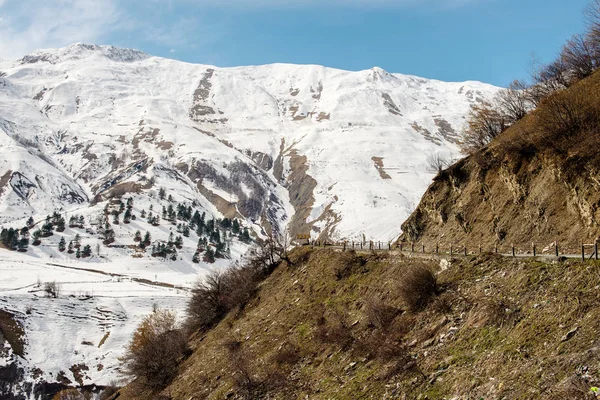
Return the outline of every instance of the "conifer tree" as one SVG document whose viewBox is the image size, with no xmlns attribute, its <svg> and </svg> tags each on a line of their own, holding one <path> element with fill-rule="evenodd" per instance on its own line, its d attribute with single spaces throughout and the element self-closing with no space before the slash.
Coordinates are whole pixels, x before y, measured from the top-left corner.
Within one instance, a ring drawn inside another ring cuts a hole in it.
<svg viewBox="0 0 600 400">
<path fill-rule="evenodd" d="M 65 237 L 61 237 L 61 238 L 58 245 L 58 249 L 60 252 L 64 252 L 66 248 L 66 242 L 64 238 Z"/>
<path fill-rule="evenodd" d="M 90 257 L 92 252 L 91 247 L 89 244 L 83 247 L 83 251 L 81 253 L 82 257 L 85 258 Z"/>
<path fill-rule="evenodd" d="M 71 240 L 68 245 L 68 251 L 66 251 L 70 254 L 74 253 L 73 252 L 73 243 Z"/>
<path fill-rule="evenodd" d="M 215 254 L 211 247 L 207 247 L 206 251 L 204 253 L 203 261 L 207 262 L 208 263 L 214 263 L 215 261 Z"/>
</svg>

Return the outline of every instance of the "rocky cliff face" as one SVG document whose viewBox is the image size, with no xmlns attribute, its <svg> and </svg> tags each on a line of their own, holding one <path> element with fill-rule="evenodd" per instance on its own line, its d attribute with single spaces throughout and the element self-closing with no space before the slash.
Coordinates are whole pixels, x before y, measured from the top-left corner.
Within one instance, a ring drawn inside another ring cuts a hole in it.
<svg viewBox="0 0 600 400">
<path fill-rule="evenodd" d="M 437 244 L 447 249 L 451 243 L 458 247 L 465 245 L 474 252 L 481 244 L 486 251 L 498 246 L 500 251 L 508 251 L 514 243 L 519 251 L 532 251 L 532 243 L 536 244 L 538 252 L 553 252 L 551 245 L 556 240 L 562 252 L 580 252 L 581 242 L 592 243 L 600 234 L 600 136 L 594 115 L 600 108 L 596 93 L 600 78 L 597 74 L 544 103 L 537 110 L 502 134 L 486 148 L 460 161 L 437 176 L 412 215 L 402 226 L 404 240 L 423 243 L 431 249 Z M 558 114 L 557 106 L 572 107 L 581 117 L 582 124 L 574 124 L 572 129 L 558 126 L 554 117 Z M 589 110 L 584 113 L 576 110 Z"/>
</svg>

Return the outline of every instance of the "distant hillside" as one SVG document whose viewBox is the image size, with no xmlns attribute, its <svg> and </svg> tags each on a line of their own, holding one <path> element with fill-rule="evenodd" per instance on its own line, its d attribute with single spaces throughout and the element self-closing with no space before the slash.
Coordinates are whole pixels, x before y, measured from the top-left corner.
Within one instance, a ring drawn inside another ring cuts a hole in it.
<svg viewBox="0 0 600 400">
<path fill-rule="evenodd" d="M 271 231 L 310 234 L 315 238 L 365 237 L 382 240 L 395 239 L 398 225 L 411 213 L 432 178 L 426 159 L 434 153 L 450 158 L 458 154 L 456 143 L 470 105 L 488 100 L 499 88 L 478 82 L 449 83 L 387 72 L 379 68 L 353 72 L 312 65 L 279 64 L 247 67 L 221 68 L 153 57 L 136 50 L 81 44 L 58 49 L 40 50 L 13 61 L 0 61 L 0 224 L 9 223 L 35 214 L 45 216 L 58 208 L 79 209 L 125 193 L 151 195 L 161 187 L 176 187 L 172 196 L 195 201 L 227 218 L 241 218 L 253 224 L 257 233 Z"/>
<path fill-rule="evenodd" d="M 299 248 L 290 253 L 290 263 L 282 263 L 261 286 L 256 296 L 242 309 L 235 310 L 214 328 L 191 338 L 193 353 L 183 361 L 173 382 L 160 393 L 147 392 L 134 382 L 119 392 L 118 399 L 390 399 L 594 399 L 591 389 L 600 383 L 600 353 L 598 349 L 597 322 L 600 315 L 597 263 L 546 264 L 530 260 L 518 261 L 489 254 L 442 263 L 413 260 L 400 256 L 371 255 Z M 433 297 L 414 308 L 423 292 L 409 290 L 425 282 L 419 271 L 424 267 L 437 270 L 437 288 Z"/>
<path fill-rule="evenodd" d="M 462 246 L 466 244 L 474 251 L 480 244 L 490 251 L 497 245 L 501 251 L 508 251 L 513 243 L 522 251 L 531 251 L 533 241 L 539 250 L 553 251 L 550 245 L 556 240 L 562 252 L 579 252 L 581 242 L 593 243 L 600 233 L 600 73 L 596 73 L 565 90 L 554 94 L 543 101 L 536 110 L 501 134 L 487 146 L 440 173 L 426 192 L 417 208 L 402 226 L 403 240 L 425 244 L 430 250 L 438 243 L 446 248 L 451 244 Z"/>
</svg>

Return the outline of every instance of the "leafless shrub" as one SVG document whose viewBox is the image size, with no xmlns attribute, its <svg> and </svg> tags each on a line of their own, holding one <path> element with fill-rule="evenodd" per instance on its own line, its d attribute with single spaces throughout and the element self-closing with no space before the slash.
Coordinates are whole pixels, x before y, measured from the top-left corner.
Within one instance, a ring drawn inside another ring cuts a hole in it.
<svg viewBox="0 0 600 400">
<path fill-rule="evenodd" d="M 562 62 L 566 68 L 567 78 L 570 84 L 582 79 L 592 74 L 598 67 L 598 60 L 595 53 L 594 48 L 589 36 L 578 34 L 570 38 L 563 47 L 560 55 Z"/>
<path fill-rule="evenodd" d="M 72 388 L 68 388 L 70 389 L 65 389 L 56 394 L 53 398 L 53 400 L 85 400 L 86 398 L 85 396 L 76 389 Z"/>
<path fill-rule="evenodd" d="M 426 161 L 427 163 L 427 168 L 428 172 L 439 174 L 446 168 L 452 164 L 452 160 L 444 155 L 439 153 L 433 153 L 428 156 Z"/>
<path fill-rule="evenodd" d="M 340 280 L 348 277 L 356 273 L 364 272 L 367 259 L 362 256 L 358 256 L 354 250 L 353 250 L 342 253 L 338 258 L 338 261 L 334 268 L 334 272 L 337 280 Z"/>
<path fill-rule="evenodd" d="M 437 292 L 437 282 L 434 273 L 426 266 L 422 264 L 408 264 L 400 279 L 398 286 L 399 295 L 405 305 L 409 310 L 414 311 L 420 310 L 427 305 L 429 301 Z"/>
<path fill-rule="evenodd" d="M 235 389 L 247 399 L 253 399 L 260 398 L 263 390 L 263 385 L 261 381 L 252 374 L 252 369 L 249 356 L 243 348 L 243 344 L 239 341 L 235 340 L 229 340 L 224 343 L 224 347 L 226 348 L 229 360 L 229 364 L 233 370 L 233 376 Z"/>
<path fill-rule="evenodd" d="M 318 341 L 325 344 L 333 344 L 338 346 L 343 350 L 347 350 L 354 343 L 354 337 L 347 319 L 347 313 L 336 310 L 328 313 L 323 312 L 322 316 L 317 320 L 317 324 L 315 336 Z"/>
<path fill-rule="evenodd" d="M 369 325 L 383 331 L 387 331 L 391 327 L 394 320 L 399 314 L 400 310 L 395 307 L 386 304 L 382 301 L 377 299 L 372 299 L 367 302 L 365 308 L 365 316 Z"/>
<path fill-rule="evenodd" d="M 505 117 L 508 123 L 511 124 L 521 119 L 526 116 L 529 110 L 533 108 L 533 105 L 530 99 L 528 86 L 523 82 L 516 80 L 511 83 L 508 88 L 499 91 L 495 98 L 495 102 L 500 111 Z"/>
<path fill-rule="evenodd" d="M 585 131 L 593 131 L 597 129 L 600 123 L 600 113 L 596 106 L 595 100 L 592 100 L 591 96 L 597 96 L 597 93 L 587 93 L 583 91 L 577 91 L 572 93 L 564 92 L 556 93 L 544 99 L 543 103 L 544 107 L 540 107 L 538 116 L 540 125 L 544 132 L 545 138 L 548 144 L 557 148 L 561 147 L 561 141 L 568 143 L 572 142 L 571 137 Z"/>
<path fill-rule="evenodd" d="M 52 281 L 54 282 L 45 282 L 44 285 L 44 293 L 45 291 L 47 297 L 56 298 L 58 298 L 60 294 L 60 285 L 55 282 L 57 281 Z"/>
<path fill-rule="evenodd" d="M 301 358 L 300 349 L 296 345 L 286 341 L 277 351 L 272 358 L 273 363 L 278 366 L 295 365 Z"/>
<path fill-rule="evenodd" d="M 375 330 L 356 340 L 354 347 L 354 351 L 359 355 L 371 359 L 377 359 L 384 362 L 395 361 L 405 361 L 411 357 L 408 350 L 401 342 L 396 340 L 385 332 L 379 330 Z"/>
<path fill-rule="evenodd" d="M 253 265 L 239 266 L 229 268 L 223 272 L 212 272 L 192 289 L 192 295 L 187 308 L 187 325 L 189 330 L 194 331 L 207 329 L 219 321 L 231 310 L 237 307 L 243 307 L 253 296 L 259 284 L 264 277 L 262 270 Z"/>
<path fill-rule="evenodd" d="M 172 312 L 164 310 L 157 310 L 143 320 L 134 333 L 131 341 L 127 348 L 125 355 L 121 358 L 125 373 L 130 376 L 139 378 L 137 382 L 154 390 L 159 390 L 165 387 L 176 374 L 179 360 L 187 348 L 185 337 L 181 330 L 175 328 L 175 316 Z"/>
<path fill-rule="evenodd" d="M 467 120 L 467 125 L 462 134 L 460 146 L 463 153 L 467 154 L 471 154 L 484 147 L 508 127 L 508 122 L 506 117 L 494 106 L 490 104 L 473 105 Z"/>
<path fill-rule="evenodd" d="M 117 393 L 119 389 L 119 385 L 115 382 L 110 382 L 103 390 L 100 394 L 99 399 L 102 400 L 107 400 Z"/>
</svg>

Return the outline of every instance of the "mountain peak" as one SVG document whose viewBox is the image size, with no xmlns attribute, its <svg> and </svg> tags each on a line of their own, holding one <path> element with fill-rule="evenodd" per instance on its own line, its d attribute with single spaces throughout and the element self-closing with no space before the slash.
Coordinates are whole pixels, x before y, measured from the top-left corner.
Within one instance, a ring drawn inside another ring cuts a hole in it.
<svg viewBox="0 0 600 400">
<path fill-rule="evenodd" d="M 78 60 L 90 57 L 95 55 L 99 55 L 116 62 L 132 62 L 142 60 L 151 56 L 141 51 L 133 49 L 121 48 L 105 45 L 99 45 L 80 43 L 76 43 L 66 47 L 55 49 L 49 49 L 37 50 L 23 57 L 20 61 L 21 64 L 30 64 L 42 62 L 46 62 L 52 64 L 57 64 L 61 62 L 73 60 Z"/>
</svg>

